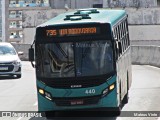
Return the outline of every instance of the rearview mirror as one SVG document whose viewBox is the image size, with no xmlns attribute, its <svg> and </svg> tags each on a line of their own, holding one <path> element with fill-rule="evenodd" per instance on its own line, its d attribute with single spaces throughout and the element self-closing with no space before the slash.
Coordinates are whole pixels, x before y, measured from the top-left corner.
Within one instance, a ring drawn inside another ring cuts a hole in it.
<svg viewBox="0 0 160 120">
<path fill-rule="evenodd" d="M 29 51 L 29 61 L 34 61 L 34 48 L 30 48 Z"/>
</svg>

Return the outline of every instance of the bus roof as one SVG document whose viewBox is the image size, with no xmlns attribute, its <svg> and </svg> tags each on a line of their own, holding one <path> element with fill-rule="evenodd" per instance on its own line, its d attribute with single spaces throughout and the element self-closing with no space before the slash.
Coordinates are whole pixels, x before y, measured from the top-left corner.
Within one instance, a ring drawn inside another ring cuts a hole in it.
<svg viewBox="0 0 160 120">
<path fill-rule="evenodd" d="M 126 14 L 125 10 L 119 10 L 107 9 L 103 9 L 92 8 L 88 9 L 84 9 L 78 10 L 76 11 L 63 13 L 57 16 L 46 22 L 45 23 L 38 26 L 39 27 L 52 26 L 52 25 L 56 26 L 70 24 L 75 24 L 92 23 L 107 23 L 111 24 L 111 26 L 115 25 L 117 22 L 125 16 L 126 16 Z M 77 16 L 73 14 L 78 11 L 83 11 L 79 14 L 84 14 L 84 12 L 86 12 L 85 14 L 89 14 L 87 15 L 91 18 L 89 19 L 82 19 L 84 18 L 80 19 L 76 20 L 78 17 L 81 18 L 79 17 L 81 16 Z M 72 15 L 73 19 L 71 20 L 72 19 L 67 20 L 63 20 L 67 17 L 65 16 L 70 16 L 68 15 Z M 90 13 L 88 12 L 92 10 L 95 10 L 99 12 L 96 13 Z M 75 17 L 75 21 L 74 19 Z"/>
</svg>

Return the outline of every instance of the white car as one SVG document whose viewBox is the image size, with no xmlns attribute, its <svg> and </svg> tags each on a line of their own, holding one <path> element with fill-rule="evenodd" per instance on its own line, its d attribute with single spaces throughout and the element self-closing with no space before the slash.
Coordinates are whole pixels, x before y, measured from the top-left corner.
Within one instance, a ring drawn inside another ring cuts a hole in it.
<svg viewBox="0 0 160 120">
<path fill-rule="evenodd" d="M 21 60 L 20 60 L 18 55 L 16 51 L 12 45 L 10 43 L 0 42 L 0 76 L 3 75 L 8 75 L 12 76 L 16 75 L 17 78 L 21 78 Z M 18 54 L 23 54 L 22 52 Z"/>
</svg>

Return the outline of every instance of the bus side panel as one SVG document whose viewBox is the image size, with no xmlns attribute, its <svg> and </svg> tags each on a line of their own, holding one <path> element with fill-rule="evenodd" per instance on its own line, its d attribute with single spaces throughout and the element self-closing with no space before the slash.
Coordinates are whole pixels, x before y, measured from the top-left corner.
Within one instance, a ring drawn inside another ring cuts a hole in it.
<svg viewBox="0 0 160 120">
<path fill-rule="evenodd" d="M 128 48 L 119 58 L 117 62 L 117 87 L 120 89 L 117 89 L 118 94 L 122 95 L 118 97 L 122 98 L 121 99 L 119 102 L 123 99 L 127 92 L 128 91 L 127 88 L 131 86 L 131 63 L 130 52 L 130 48 Z M 127 80 L 128 78 L 128 82 Z"/>
<path fill-rule="evenodd" d="M 128 75 L 129 82 L 129 89 L 131 87 L 132 79 L 132 66 L 131 53 L 131 46 L 129 49 L 129 74 L 128 72 L 129 76 Z"/>
</svg>

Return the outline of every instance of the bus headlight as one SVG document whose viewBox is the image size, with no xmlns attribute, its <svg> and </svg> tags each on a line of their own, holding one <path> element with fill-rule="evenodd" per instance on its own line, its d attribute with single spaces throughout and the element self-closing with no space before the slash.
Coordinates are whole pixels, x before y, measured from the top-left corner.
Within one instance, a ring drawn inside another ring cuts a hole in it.
<svg viewBox="0 0 160 120">
<path fill-rule="evenodd" d="M 113 90 L 115 86 L 113 83 L 109 88 L 109 90 Z"/>
<path fill-rule="evenodd" d="M 107 94 L 108 92 L 108 88 L 104 89 L 106 90 L 102 90 L 104 91 L 102 92 L 103 96 Z"/>
<path fill-rule="evenodd" d="M 12 64 L 16 65 L 20 65 L 21 64 L 20 61 L 16 60 L 12 62 L 14 63 Z"/>
<path fill-rule="evenodd" d="M 103 97 L 111 92 L 115 87 L 115 83 L 111 85 L 106 88 L 102 91 L 102 97 Z"/>
<path fill-rule="evenodd" d="M 39 93 L 43 95 L 44 95 L 44 90 L 43 89 L 39 89 Z"/>
<path fill-rule="evenodd" d="M 47 92 L 40 88 L 39 90 L 38 88 L 38 91 L 41 95 L 49 100 L 52 100 L 52 98 L 51 94 Z"/>
</svg>

